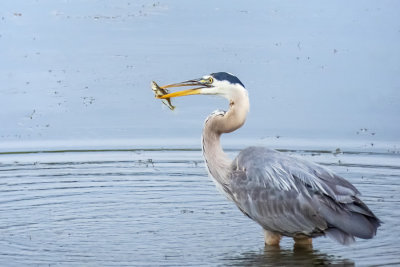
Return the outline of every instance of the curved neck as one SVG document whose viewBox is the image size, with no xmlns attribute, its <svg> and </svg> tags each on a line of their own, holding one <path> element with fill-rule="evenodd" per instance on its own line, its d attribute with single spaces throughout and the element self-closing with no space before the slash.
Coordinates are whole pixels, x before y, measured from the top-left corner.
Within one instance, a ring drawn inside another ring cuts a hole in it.
<svg viewBox="0 0 400 267">
<path fill-rule="evenodd" d="M 249 108 L 249 102 L 247 92 L 243 88 L 243 92 L 239 92 L 230 99 L 230 107 L 228 112 L 214 112 L 207 118 L 204 126 L 202 138 L 202 145 L 203 155 L 209 172 L 217 183 L 222 185 L 228 183 L 228 177 L 230 170 L 231 161 L 222 148 L 220 141 L 220 137 L 222 133 L 228 133 L 234 131 L 239 128 L 244 124 Z"/>
</svg>

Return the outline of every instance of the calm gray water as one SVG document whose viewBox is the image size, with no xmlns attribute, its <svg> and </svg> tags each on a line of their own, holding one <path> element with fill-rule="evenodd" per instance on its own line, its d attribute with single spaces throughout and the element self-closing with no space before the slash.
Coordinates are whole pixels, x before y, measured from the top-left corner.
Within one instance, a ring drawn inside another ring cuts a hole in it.
<svg viewBox="0 0 400 267">
<path fill-rule="evenodd" d="M 53 265 L 69 266 L 128 265 L 305 265 L 316 264 L 399 265 L 400 139 L 400 48 L 400 0 L 326 1 L 295 2 L 290 0 L 249 1 L 119 0 L 70 1 L 54 0 L 3 1 L 0 5 L 0 266 Z M 344 247 L 324 238 L 317 239 L 312 251 L 293 250 L 291 240 L 284 240 L 280 250 L 264 249 L 261 228 L 237 211 L 235 206 L 218 193 L 205 171 L 198 142 L 203 120 L 214 109 L 228 107 L 224 99 L 201 97 L 178 98 L 173 102 L 178 108 L 173 112 L 160 108 L 162 102 L 155 100 L 149 85 L 152 80 L 164 84 L 195 78 L 217 71 L 231 72 L 239 77 L 249 91 L 251 109 L 245 127 L 223 139 L 232 156 L 245 146 L 238 138 L 250 140 L 249 145 L 264 144 L 328 165 L 355 184 L 363 194 L 363 199 L 384 222 L 375 239 Z M 315 138 L 325 139 L 321 145 L 315 146 Z"/>
<path fill-rule="evenodd" d="M 290 239 L 283 239 L 280 249 L 265 248 L 260 227 L 246 217 L 231 203 L 218 193 L 212 182 L 207 176 L 199 149 L 156 149 L 119 149 L 91 151 L 86 150 L 25 153 L 0 153 L 0 266 L 36 265 L 41 266 L 76 266 L 171 265 L 200 265 L 271 266 L 294 265 L 300 266 L 337 264 L 348 265 L 399 265 L 400 197 L 400 155 L 398 151 L 363 151 L 347 149 L 338 154 L 334 151 L 314 150 L 286 150 L 285 153 L 301 156 L 328 166 L 355 184 L 363 194 L 362 198 L 384 223 L 373 240 L 359 240 L 349 247 L 342 246 L 326 238 L 316 239 L 312 250 L 295 250 Z M 229 155 L 237 154 L 237 149 L 229 149 Z"/>
<path fill-rule="evenodd" d="M 97 0 L 87 1 L 41 0 L 10 1 L 2 0 L 0 7 L 0 147 L 9 141 L 82 139 L 163 138 L 167 136 L 191 137 L 198 136 L 204 119 L 212 110 L 229 106 L 225 100 L 206 96 L 179 98 L 172 100 L 177 109 L 174 113 L 161 110 L 161 102 L 155 100 L 149 84 L 153 79 L 161 85 L 200 77 L 213 72 L 224 71 L 233 73 L 243 82 L 249 92 L 251 107 L 246 126 L 241 131 L 241 136 L 256 138 L 272 135 L 297 137 L 358 138 L 357 132 L 365 128 L 374 134 L 373 139 L 399 141 L 400 123 L 400 31 L 400 1 L 392 0 L 324 1 L 312 0 L 305 3 L 288 0 L 251 1 L 211 0 L 196 1 L 174 0 L 149 1 L 145 0 Z"/>
</svg>

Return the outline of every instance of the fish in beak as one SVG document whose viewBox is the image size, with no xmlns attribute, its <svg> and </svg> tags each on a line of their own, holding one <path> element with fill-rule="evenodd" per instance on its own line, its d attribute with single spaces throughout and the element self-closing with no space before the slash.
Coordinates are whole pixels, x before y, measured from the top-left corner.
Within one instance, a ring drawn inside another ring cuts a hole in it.
<svg viewBox="0 0 400 267">
<path fill-rule="evenodd" d="M 156 82 L 152 81 L 151 86 L 152 89 L 154 93 L 156 98 L 159 98 L 163 96 L 168 94 L 169 92 L 168 90 L 159 86 L 158 85 Z M 172 105 L 170 98 L 166 98 L 162 99 L 163 104 L 165 104 L 170 110 L 174 110 L 175 108 L 176 107 Z"/>
</svg>

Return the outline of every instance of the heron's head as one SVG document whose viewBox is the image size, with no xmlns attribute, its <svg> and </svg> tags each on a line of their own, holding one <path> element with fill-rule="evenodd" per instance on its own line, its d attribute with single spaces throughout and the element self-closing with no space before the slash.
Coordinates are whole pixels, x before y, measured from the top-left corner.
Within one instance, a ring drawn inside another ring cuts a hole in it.
<svg viewBox="0 0 400 267">
<path fill-rule="evenodd" d="M 212 73 L 212 74 L 203 76 L 202 78 L 189 80 L 184 82 L 176 83 L 160 87 L 166 89 L 164 88 L 184 87 L 189 86 L 193 88 L 187 90 L 179 91 L 168 94 L 158 97 L 162 99 L 167 98 L 190 95 L 196 95 L 200 94 L 207 95 L 219 95 L 228 99 L 232 99 L 236 97 L 239 93 L 245 93 L 247 96 L 247 92 L 240 80 L 235 76 L 229 73 L 223 72 Z"/>
</svg>

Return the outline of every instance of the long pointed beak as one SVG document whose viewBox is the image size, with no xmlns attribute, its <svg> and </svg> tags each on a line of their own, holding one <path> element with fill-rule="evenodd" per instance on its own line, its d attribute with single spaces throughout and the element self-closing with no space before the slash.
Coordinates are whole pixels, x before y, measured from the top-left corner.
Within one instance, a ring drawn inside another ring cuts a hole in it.
<svg viewBox="0 0 400 267">
<path fill-rule="evenodd" d="M 161 99 L 177 97 L 182 96 L 192 95 L 201 94 L 201 88 L 196 88 L 194 89 L 183 90 L 181 91 L 175 92 L 161 96 L 157 96 L 157 98 Z"/>
<path fill-rule="evenodd" d="M 163 89 L 175 87 L 192 86 L 196 86 L 203 85 L 205 84 L 199 81 L 202 81 L 199 79 L 195 79 L 197 80 L 190 80 L 178 83 L 171 84 L 163 86 L 161 86 L 159 87 Z"/>
<path fill-rule="evenodd" d="M 196 79 L 198 80 L 189 80 L 184 82 L 178 83 L 163 86 L 159 87 L 163 89 L 176 87 L 195 86 L 200 86 L 198 87 L 186 90 L 175 92 L 161 96 L 157 96 L 157 98 L 162 99 L 176 97 L 182 96 L 191 95 L 201 94 L 201 89 L 211 87 L 205 81 L 201 79 Z"/>
</svg>

